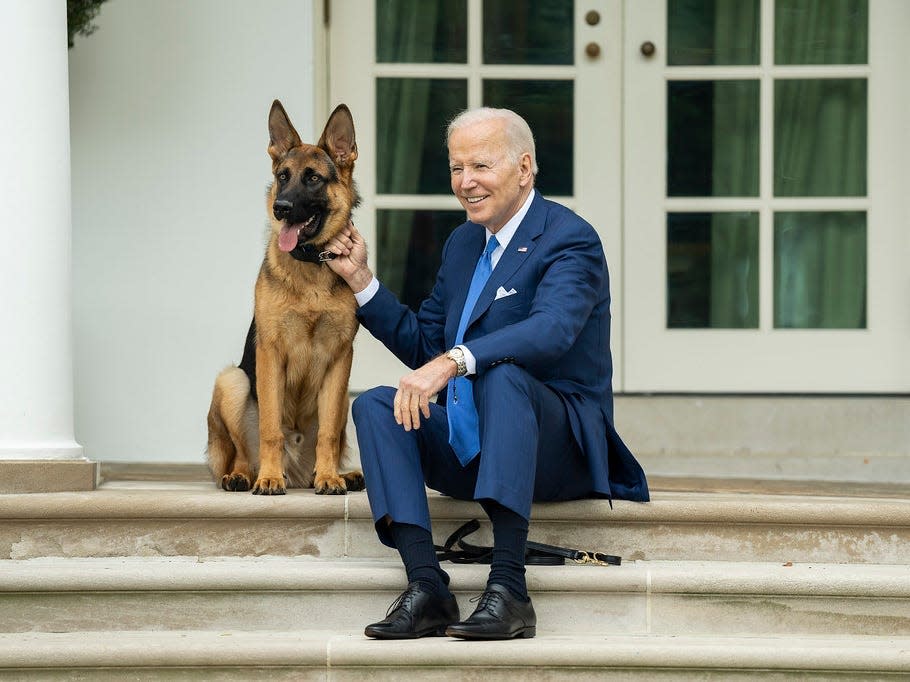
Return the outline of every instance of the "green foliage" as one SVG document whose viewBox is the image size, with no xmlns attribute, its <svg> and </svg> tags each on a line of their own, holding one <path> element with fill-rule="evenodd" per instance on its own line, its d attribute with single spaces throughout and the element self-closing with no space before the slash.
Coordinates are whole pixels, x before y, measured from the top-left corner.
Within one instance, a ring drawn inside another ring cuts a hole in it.
<svg viewBox="0 0 910 682">
<path fill-rule="evenodd" d="M 99 12 L 101 5 L 107 0 L 67 0 L 68 38 L 68 44 L 70 48 L 74 45 L 74 37 L 78 34 L 85 36 L 89 35 L 95 31 L 97 27 L 92 23 Z"/>
</svg>

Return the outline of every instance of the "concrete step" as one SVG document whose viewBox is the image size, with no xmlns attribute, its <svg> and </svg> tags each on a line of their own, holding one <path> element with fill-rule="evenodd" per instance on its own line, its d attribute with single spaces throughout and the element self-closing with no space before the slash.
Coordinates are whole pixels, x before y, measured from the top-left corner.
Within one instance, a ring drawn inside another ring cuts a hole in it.
<svg viewBox="0 0 910 682">
<path fill-rule="evenodd" d="M 293 490 L 283 497 L 265 497 L 219 491 L 208 483 L 158 483 L 147 481 L 104 485 L 96 491 L 81 493 L 15 494 L 0 496 L 0 560 L 45 557 L 192 556 L 291 556 L 385 558 L 394 555 L 376 541 L 366 493 L 335 497 L 314 495 L 311 490 Z M 534 505 L 530 535 L 532 540 L 622 555 L 624 560 L 704 560 L 768 562 L 910 564 L 910 499 L 680 492 L 655 492 L 652 502 L 646 504 L 592 500 Z M 441 541 L 465 520 L 485 517 L 477 503 L 456 501 L 431 492 L 429 499 L 436 540 Z M 471 541 L 490 542 L 486 526 Z"/>
<path fill-rule="evenodd" d="M 399 642 L 369 640 L 357 633 L 330 630 L 253 632 L 215 630 L 211 631 L 36 633 L 0 634 L 0 679 L 33 680 L 159 680 L 163 679 L 246 680 L 267 676 L 273 680 L 327 679 L 336 680 L 466 679 L 503 680 L 552 679 L 592 680 L 613 679 L 625 680 L 658 679 L 689 680 L 718 679 L 878 679 L 910 673 L 910 637 L 770 637 L 629 635 L 549 636 L 506 642 L 464 642 L 441 637 Z"/>
<path fill-rule="evenodd" d="M 381 618 L 407 581 L 399 562 L 391 560 L 324 560 L 308 558 L 239 558 L 204 560 L 188 558 L 42 559 L 0 562 L 0 632 L 50 632 L 144 630 L 306 630 L 316 628 L 357 631 Z M 528 566 L 528 580 L 542 636 L 579 635 L 663 634 L 768 636 L 788 634 L 817 635 L 910 636 L 910 566 L 715 562 L 636 562 L 618 566 Z M 464 617 L 474 608 L 469 599 L 482 591 L 487 576 L 487 566 L 446 564 Z"/>
</svg>

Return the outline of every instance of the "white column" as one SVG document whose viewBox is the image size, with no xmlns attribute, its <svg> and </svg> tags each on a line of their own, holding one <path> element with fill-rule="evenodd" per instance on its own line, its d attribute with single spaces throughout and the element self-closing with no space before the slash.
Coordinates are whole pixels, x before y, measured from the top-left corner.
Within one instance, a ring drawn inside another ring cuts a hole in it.
<svg viewBox="0 0 910 682">
<path fill-rule="evenodd" d="M 4 460 L 71 460 L 83 458 L 82 447 L 74 441 L 73 416 L 73 346 L 71 290 L 71 208 L 66 4 L 64 0 L 0 0 L 0 463 Z"/>
</svg>

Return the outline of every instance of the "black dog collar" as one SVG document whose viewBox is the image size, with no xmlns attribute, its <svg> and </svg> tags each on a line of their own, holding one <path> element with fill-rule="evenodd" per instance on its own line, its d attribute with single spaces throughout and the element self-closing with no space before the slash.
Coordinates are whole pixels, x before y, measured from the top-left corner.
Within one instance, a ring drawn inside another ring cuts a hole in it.
<svg viewBox="0 0 910 682">
<path fill-rule="evenodd" d="M 321 251 L 312 245 L 308 244 L 299 244 L 289 253 L 292 257 L 299 261 L 319 264 L 334 259 L 336 254 L 326 250 Z"/>
</svg>

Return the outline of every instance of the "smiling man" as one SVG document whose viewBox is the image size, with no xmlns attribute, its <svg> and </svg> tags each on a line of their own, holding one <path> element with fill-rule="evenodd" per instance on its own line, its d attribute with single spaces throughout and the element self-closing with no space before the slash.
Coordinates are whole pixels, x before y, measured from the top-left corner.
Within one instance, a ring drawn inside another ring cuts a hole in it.
<svg viewBox="0 0 910 682">
<path fill-rule="evenodd" d="M 525 120 L 510 110 L 484 108 L 463 112 L 450 123 L 447 134 L 452 189 L 466 211 L 468 221 L 456 229 L 446 243 L 434 289 L 415 314 L 376 279 L 368 266 L 365 241 L 353 226 L 327 246 L 338 256 L 328 264 L 355 291 L 360 322 L 413 371 L 402 378 L 397 388 L 381 387 L 366 392 L 354 401 L 353 412 L 369 500 L 380 541 L 399 550 L 409 583 L 384 620 L 367 626 L 365 635 L 382 639 L 401 639 L 443 634 L 464 639 L 504 639 L 535 636 L 536 616 L 526 587 L 524 561 L 532 502 L 604 497 L 646 501 L 649 493 L 643 471 L 614 429 L 608 269 L 599 237 L 591 225 L 563 206 L 547 200 L 533 189 L 537 168 L 533 135 Z M 491 520 L 495 543 L 487 585 L 470 617 L 461 621 L 458 606 L 434 552 L 425 486 L 456 498 L 478 501 Z"/>
</svg>

